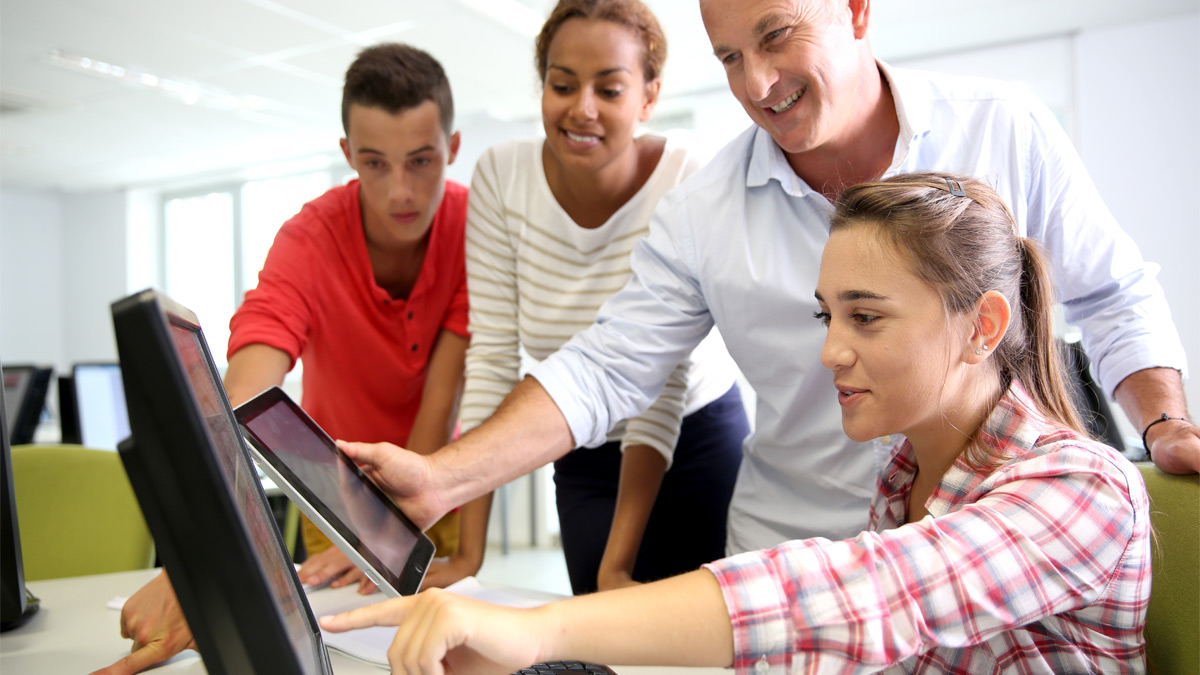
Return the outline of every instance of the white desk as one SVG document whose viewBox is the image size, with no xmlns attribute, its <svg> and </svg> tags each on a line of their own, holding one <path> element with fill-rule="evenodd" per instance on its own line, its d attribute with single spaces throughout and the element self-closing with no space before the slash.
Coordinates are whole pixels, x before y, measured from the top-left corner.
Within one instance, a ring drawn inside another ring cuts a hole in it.
<svg viewBox="0 0 1200 675">
<path fill-rule="evenodd" d="M 156 569 L 30 582 L 27 587 L 41 600 L 39 610 L 24 626 L 0 634 L 0 673 L 7 675 L 31 675 L 47 673 L 87 673 L 110 664 L 129 653 L 131 641 L 120 637 L 119 611 L 107 608 L 106 603 L 116 596 L 129 597 L 158 573 Z M 189 650 L 175 657 L 153 673 L 188 673 L 202 675 L 206 672 L 198 652 Z M 381 675 L 382 670 L 333 652 L 330 658 L 338 675 Z"/>
<path fill-rule="evenodd" d="M 131 642 L 119 636 L 119 612 L 105 606 L 115 596 L 128 597 L 158 573 L 152 569 L 75 578 L 29 582 L 29 589 L 41 599 L 39 611 L 22 627 L 0 634 L 0 672 L 4 675 L 40 675 L 50 673 L 87 673 L 110 664 L 130 652 Z M 712 668 L 615 667 L 619 675 L 728 675 L 728 670 Z M 330 650 L 330 660 L 337 675 L 379 675 L 387 671 Z M 207 673 L 198 653 L 189 649 L 151 673 Z"/>
</svg>

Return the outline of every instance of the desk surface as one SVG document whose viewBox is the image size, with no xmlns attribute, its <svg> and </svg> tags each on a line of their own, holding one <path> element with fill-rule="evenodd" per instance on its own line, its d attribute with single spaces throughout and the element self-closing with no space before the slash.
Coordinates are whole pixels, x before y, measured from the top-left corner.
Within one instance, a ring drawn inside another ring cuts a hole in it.
<svg viewBox="0 0 1200 675">
<path fill-rule="evenodd" d="M 0 634 L 0 671 L 5 675 L 56 673 L 87 673 L 110 664 L 128 653 L 132 642 L 119 636 L 119 612 L 105 606 L 115 596 L 129 597 L 158 572 L 152 569 L 92 576 L 29 582 L 29 589 L 41 599 L 38 613 L 22 627 Z M 643 667 L 614 667 L 620 675 L 713 675 L 726 672 L 722 669 Z M 378 675 L 386 671 L 331 650 L 330 660 L 337 675 Z M 189 650 L 176 657 L 152 673 L 185 673 L 202 674 L 206 672 L 198 653 Z"/>
</svg>

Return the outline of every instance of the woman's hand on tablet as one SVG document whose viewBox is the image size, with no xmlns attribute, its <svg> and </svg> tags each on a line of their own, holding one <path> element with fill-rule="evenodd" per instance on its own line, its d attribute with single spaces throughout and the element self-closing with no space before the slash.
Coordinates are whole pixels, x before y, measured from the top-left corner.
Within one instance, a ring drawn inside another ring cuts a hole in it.
<svg viewBox="0 0 1200 675">
<path fill-rule="evenodd" d="M 387 601 L 341 614 L 321 617 L 320 625 L 334 633 L 371 626 L 399 626 L 387 655 L 393 673 L 440 675 L 447 672 L 463 675 L 478 673 L 512 672 L 542 660 L 540 638 L 549 628 L 539 622 L 542 613 L 537 609 L 517 609 L 495 605 L 437 589 Z"/>
<path fill-rule="evenodd" d="M 375 592 L 377 588 L 349 559 L 345 554 L 334 546 L 321 552 L 308 557 L 297 572 L 302 584 L 317 587 L 328 582 L 329 587 L 337 588 L 357 582 L 359 584 L 358 593 L 365 595 Z"/>
</svg>

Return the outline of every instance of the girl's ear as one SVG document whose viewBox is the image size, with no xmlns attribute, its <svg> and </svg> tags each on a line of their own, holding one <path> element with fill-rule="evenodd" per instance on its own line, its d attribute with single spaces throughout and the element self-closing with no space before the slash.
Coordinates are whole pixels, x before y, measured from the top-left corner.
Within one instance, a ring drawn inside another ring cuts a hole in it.
<svg viewBox="0 0 1200 675">
<path fill-rule="evenodd" d="M 981 363 L 993 352 L 1006 333 L 1011 322 L 1011 308 L 1004 295 L 994 290 L 984 292 L 976 306 L 972 334 L 968 342 L 964 355 L 964 360 L 969 363 Z"/>
<path fill-rule="evenodd" d="M 643 123 L 649 119 L 657 102 L 661 90 L 662 80 L 657 78 L 645 84 L 645 98 L 638 115 L 638 120 Z"/>
</svg>

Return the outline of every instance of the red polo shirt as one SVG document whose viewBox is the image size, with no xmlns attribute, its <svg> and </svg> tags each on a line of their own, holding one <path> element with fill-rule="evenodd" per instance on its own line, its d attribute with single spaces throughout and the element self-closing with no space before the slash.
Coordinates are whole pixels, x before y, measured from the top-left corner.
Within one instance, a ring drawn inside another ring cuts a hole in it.
<svg viewBox="0 0 1200 675">
<path fill-rule="evenodd" d="M 408 300 L 395 300 L 375 282 L 368 256 L 361 217 L 358 180 L 333 189 L 306 205 L 279 230 L 262 269 L 257 288 L 250 291 L 230 322 L 229 355 L 249 344 L 260 343 L 285 351 L 293 360 L 304 359 L 302 407 L 333 437 L 366 442 L 386 441 L 406 446 L 420 403 L 431 351 L 441 329 L 468 336 L 468 300 L 465 270 L 464 235 L 468 188 L 447 180 L 444 197 L 431 226 L 430 242 L 417 280 Z"/>
</svg>

